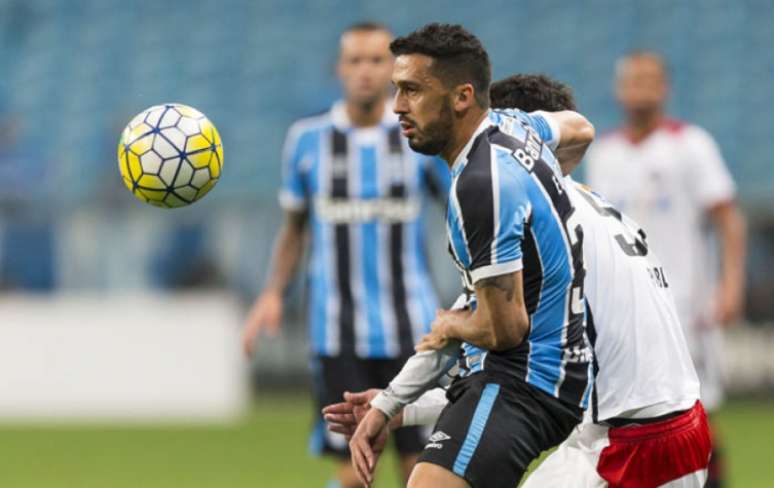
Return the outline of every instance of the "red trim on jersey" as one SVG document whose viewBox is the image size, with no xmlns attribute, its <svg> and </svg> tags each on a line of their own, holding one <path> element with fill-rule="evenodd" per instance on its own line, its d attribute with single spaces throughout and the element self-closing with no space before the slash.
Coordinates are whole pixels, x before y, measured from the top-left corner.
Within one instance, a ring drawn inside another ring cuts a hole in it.
<svg viewBox="0 0 774 488">
<path fill-rule="evenodd" d="M 694 472 L 707 469 L 711 452 L 711 439 L 706 414 L 701 404 L 698 400 L 692 409 L 673 419 L 646 425 L 620 428 L 610 428 L 608 432 L 610 443 L 601 453 L 597 466 L 597 471 L 602 478 L 608 482 L 610 488 L 646 488 L 659 486 Z"/>
<path fill-rule="evenodd" d="M 668 118 L 663 118 L 658 128 L 662 128 L 673 134 L 678 134 L 688 125 L 684 122 L 676 119 Z"/>
<path fill-rule="evenodd" d="M 601 138 L 616 136 L 623 136 L 627 142 L 632 145 L 639 145 L 648 139 L 654 134 L 660 130 L 664 130 L 673 135 L 679 135 L 688 124 L 677 119 L 666 117 L 662 117 L 657 125 L 649 132 L 639 139 L 635 140 L 626 126 L 621 127 L 602 135 Z"/>
</svg>

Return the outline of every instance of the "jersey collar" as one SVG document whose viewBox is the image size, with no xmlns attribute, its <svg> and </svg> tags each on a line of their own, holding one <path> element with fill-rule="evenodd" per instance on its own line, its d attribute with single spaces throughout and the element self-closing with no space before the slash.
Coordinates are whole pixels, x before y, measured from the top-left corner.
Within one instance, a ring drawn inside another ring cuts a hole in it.
<svg viewBox="0 0 774 488">
<path fill-rule="evenodd" d="M 482 121 L 455 160 L 451 168 L 452 175 L 455 176 L 461 172 L 467 161 L 469 152 L 478 136 L 491 126 L 496 124 L 492 120 L 492 112 L 489 110 L 486 118 Z"/>
</svg>

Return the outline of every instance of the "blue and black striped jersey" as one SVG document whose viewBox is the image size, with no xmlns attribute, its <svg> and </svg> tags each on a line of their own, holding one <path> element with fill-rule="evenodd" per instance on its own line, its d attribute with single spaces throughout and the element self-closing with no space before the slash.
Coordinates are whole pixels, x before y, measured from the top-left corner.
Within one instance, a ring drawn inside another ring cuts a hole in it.
<svg viewBox="0 0 774 488">
<path fill-rule="evenodd" d="M 284 209 L 308 211 L 311 225 L 311 249 L 308 274 L 310 338 L 313 353 L 324 356 L 352 354 L 365 358 L 389 358 L 411 353 L 417 340 L 429 330 L 437 305 L 424 250 L 423 214 L 426 196 L 434 194 L 444 201 L 448 193 L 449 171 L 444 161 L 415 154 L 401 136 L 397 118 L 388 106 L 380 126 L 368 128 L 356 128 L 350 124 L 342 102 L 338 102 L 325 114 L 297 121 L 289 130 L 283 156 L 283 180 L 279 199 Z"/>
<path fill-rule="evenodd" d="M 572 223 L 573 207 L 566 193 L 558 165 L 549 147 L 541 137 L 552 140 L 551 128 L 544 117 L 516 111 L 490 113 L 452 167 L 452 183 L 448 201 L 447 224 L 450 251 L 462 275 L 464 286 L 474 302 L 474 284 L 481 279 L 522 270 L 525 301 L 531 328 L 528 336 L 520 346 L 508 351 L 485 351 L 469 344 L 462 346 L 469 374 L 484 370 L 503 372 L 523 379 L 551 395 L 585 408 L 588 399 L 591 352 L 585 330 L 585 308 L 582 288 L 584 273 L 581 228 Z"/>
</svg>

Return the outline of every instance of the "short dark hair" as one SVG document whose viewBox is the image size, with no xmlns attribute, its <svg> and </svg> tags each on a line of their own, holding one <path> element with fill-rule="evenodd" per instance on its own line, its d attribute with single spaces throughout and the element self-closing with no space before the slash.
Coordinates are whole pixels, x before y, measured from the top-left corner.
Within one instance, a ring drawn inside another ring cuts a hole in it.
<svg viewBox="0 0 774 488">
<path fill-rule="evenodd" d="M 433 58 L 433 70 L 440 80 L 448 87 L 470 82 L 474 89 L 476 101 L 481 108 L 489 108 L 489 86 L 491 82 L 491 63 L 487 52 L 477 37 L 458 24 L 450 24 L 430 23 L 403 37 L 399 37 L 392 41 L 390 48 L 394 55 L 421 54 Z"/>
<path fill-rule="evenodd" d="M 529 112 L 540 110 L 552 111 L 577 110 L 573 94 L 570 87 L 544 74 L 517 74 L 495 82 L 491 85 L 490 92 L 491 103 L 493 108 L 517 108 Z"/>
<path fill-rule="evenodd" d="M 373 21 L 361 21 L 352 24 L 342 31 L 342 35 L 352 32 L 359 32 L 361 31 L 366 32 L 383 31 L 391 34 L 391 30 L 384 24 L 379 22 Z"/>
</svg>

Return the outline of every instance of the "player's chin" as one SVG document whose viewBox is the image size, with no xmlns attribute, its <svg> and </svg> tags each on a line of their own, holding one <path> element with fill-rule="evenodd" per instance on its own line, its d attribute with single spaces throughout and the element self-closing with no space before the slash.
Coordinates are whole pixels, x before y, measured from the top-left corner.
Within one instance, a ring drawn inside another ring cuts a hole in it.
<svg viewBox="0 0 774 488">
<path fill-rule="evenodd" d="M 415 132 L 407 135 L 406 136 L 410 148 L 414 151 L 418 153 L 425 154 L 429 154 L 426 152 L 428 149 L 427 144 L 425 144 L 421 137 Z"/>
<path fill-rule="evenodd" d="M 435 156 L 439 154 L 440 148 L 436 144 L 432 144 L 424 141 L 415 134 L 410 136 L 407 136 L 409 147 L 414 151 L 420 154 L 431 156 Z"/>
<path fill-rule="evenodd" d="M 370 87 L 366 88 L 359 88 L 355 90 L 351 97 L 357 104 L 362 105 L 374 105 L 382 99 L 383 95 L 381 91 Z"/>
</svg>

